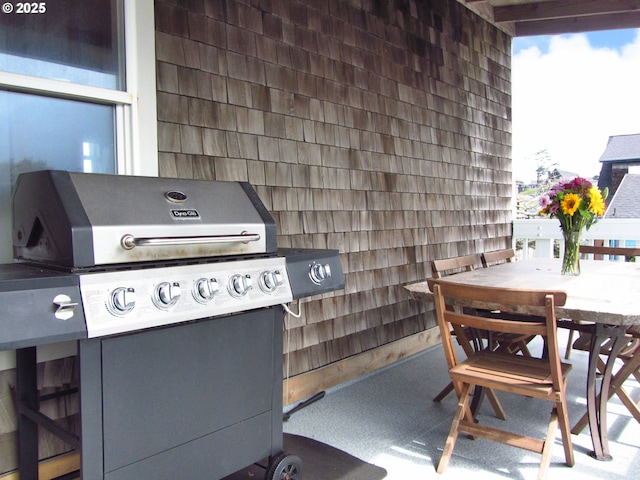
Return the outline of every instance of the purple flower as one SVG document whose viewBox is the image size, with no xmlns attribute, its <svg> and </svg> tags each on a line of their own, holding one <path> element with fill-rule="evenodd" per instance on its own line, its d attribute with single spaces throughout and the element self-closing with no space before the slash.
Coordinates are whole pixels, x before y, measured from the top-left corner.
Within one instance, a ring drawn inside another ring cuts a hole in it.
<svg viewBox="0 0 640 480">
<path fill-rule="evenodd" d="M 549 194 L 544 194 L 546 195 L 541 196 L 539 200 L 539 203 L 542 208 L 546 208 L 549 204 L 551 201 Z"/>
</svg>

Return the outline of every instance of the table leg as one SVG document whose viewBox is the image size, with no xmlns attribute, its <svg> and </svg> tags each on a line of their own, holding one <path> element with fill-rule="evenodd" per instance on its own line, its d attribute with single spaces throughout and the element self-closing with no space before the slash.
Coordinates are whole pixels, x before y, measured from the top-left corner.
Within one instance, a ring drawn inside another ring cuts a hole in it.
<svg viewBox="0 0 640 480">
<path fill-rule="evenodd" d="M 591 337 L 587 378 L 587 414 L 594 450 L 592 454 L 597 460 L 612 460 L 608 445 L 607 408 L 607 404 L 614 363 L 618 355 L 627 342 L 625 337 L 626 327 L 622 326 L 613 326 L 601 324 L 595 324 Z M 596 373 L 602 345 L 610 339 L 614 339 L 606 362 L 600 385 L 600 392 L 596 393 Z M 579 433 L 580 429 L 577 424 L 572 430 L 574 434 Z"/>
</svg>

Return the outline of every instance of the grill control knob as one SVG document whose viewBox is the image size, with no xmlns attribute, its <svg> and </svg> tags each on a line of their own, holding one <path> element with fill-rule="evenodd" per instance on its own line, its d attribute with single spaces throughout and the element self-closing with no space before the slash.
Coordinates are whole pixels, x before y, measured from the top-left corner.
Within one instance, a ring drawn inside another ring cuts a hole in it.
<svg viewBox="0 0 640 480">
<path fill-rule="evenodd" d="M 136 298 L 135 289 L 131 287 L 119 287 L 112 291 L 107 306 L 112 313 L 116 315 L 121 315 L 132 311 L 135 306 Z"/>
<path fill-rule="evenodd" d="M 271 293 L 275 291 L 283 282 L 283 278 L 281 274 L 278 270 L 273 271 L 266 271 L 261 274 L 259 280 L 260 288 L 266 293 Z"/>
<path fill-rule="evenodd" d="M 237 298 L 244 296 L 252 288 L 253 282 L 250 275 L 244 275 L 236 274 L 230 278 L 228 288 L 230 294 Z"/>
<path fill-rule="evenodd" d="M 167 308 L 176 304 L 181 295 L 181 290 L 178 282 L 162 282 L 155 288 L 153 302 L 160 308 Z"/>
<path fill-rule="evenodd" d="M 331 277 L 331 269 L 329 264 L 315 264 L 315 263 L 311 265 L 309 275 L 311 279 L 315 284 L 319 285 L 323 283 L 327 278 Z"/>
<path fill-rule="evenodd" d="M 206 303 L 212 300 L 214 296 L 215 296 L 219 289 L 218 283 L 215 278 L 201 278 L 196 281 L 193 294 L 195 299 L 200 303 Z"/>
</svg>

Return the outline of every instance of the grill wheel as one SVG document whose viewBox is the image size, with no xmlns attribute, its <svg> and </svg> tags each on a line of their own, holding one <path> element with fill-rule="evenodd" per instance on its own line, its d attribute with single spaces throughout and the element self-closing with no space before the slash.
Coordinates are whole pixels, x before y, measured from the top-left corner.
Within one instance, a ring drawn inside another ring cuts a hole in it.
<svg viewBox="0 0 640 480">
<path fill-rule="evenodd" d="M 285 453 L 282 453 L 274 458 L 270 465 L 264 480 L 301 480 L 301 461 L 298 456 Z"/>
</svg>

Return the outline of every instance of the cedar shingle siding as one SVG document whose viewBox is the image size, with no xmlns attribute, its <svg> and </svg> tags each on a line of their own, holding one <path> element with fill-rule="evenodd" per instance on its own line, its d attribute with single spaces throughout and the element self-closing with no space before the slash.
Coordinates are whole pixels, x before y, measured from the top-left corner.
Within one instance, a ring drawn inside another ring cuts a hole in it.
<svg viewBox="0 0 640 480">
<path fill-rule="evenodd" d="M 509 243 L 511 214 L 510 109 L 510 38 L 452 0 L 430 1 L 228 1 L 156 2 L 160 152 L 161 176 L 250 181 L 277 221 L 280 246 L 339 248 L 346 277 L 346 290 L 305 302 L 303 319 L 288 318 L 291 375 L 308 371 L 434 326 L 434 320 L 408 299 L 401 285 L 428 277 L 430 259 L 501 248 Z"/>
</svg>

